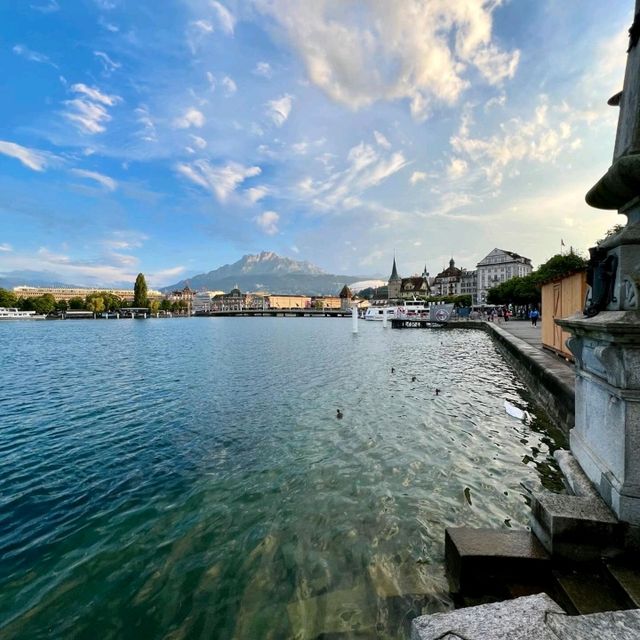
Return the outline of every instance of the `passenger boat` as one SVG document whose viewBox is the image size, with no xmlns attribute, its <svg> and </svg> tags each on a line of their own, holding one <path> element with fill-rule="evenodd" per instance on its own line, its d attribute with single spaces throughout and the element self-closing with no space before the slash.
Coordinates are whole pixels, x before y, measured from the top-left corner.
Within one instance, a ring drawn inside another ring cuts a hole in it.
<svg viewBox="0 0 640 640">
<path fill-rule="evenodd" d="M 429 318 L 429 307 L 422 301 L 413 300 L 409 301 L 404 301 L 402 305 L 398 306 L 378 307 L 369 307 L 363 319 L 371 321 L 382 321 L 385 310 L 387 319 L 399 318 L 403 319 L 415 317 L 417 318 L 422 317 Z"/>
<path fill-rule="evenodd" d="M 10 308 L 0 307 L 0 320 L 42 320 L 46 318 L 46 315 L 38 314 L 34 311 L 23 311 L 16 308 Z"/>
</svg>

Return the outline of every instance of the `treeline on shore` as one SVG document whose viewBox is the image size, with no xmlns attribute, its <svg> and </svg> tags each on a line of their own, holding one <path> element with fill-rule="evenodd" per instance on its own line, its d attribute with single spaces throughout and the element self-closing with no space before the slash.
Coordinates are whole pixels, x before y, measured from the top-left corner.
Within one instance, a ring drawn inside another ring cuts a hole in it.
<svg viewBox="0 0 640 640">
<path fill-rule="evenodd" d="M 177 313 L 187 312 L 188 306 L 185 301 L 155 300 L 148 301 L 144 304 L 137 304 L 133 301 L 128 302 L 108 292 L 98 292 L 82 297 L 75 297 L 67 301 L 61 300 L 57 302 L 52 294 L 45 294 L 41 296 L 24 298 L 18 296 L 12 291 L 0 288 L 0 307 L 8 307 L 34 311 L 39 314 L 47 315 L 58 312 L 62 313 L 68 310 L 87 310 L 95 313 L 114 312 L 121 308 L 134 307 L 148 307 L 153 314 L 162 311 Z"/>
</svg>

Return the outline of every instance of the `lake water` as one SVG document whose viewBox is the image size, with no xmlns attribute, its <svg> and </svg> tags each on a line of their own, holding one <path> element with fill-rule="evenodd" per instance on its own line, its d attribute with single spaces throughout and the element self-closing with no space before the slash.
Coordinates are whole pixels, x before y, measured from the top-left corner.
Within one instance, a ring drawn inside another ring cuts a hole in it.
<svg viewBox="0 0 640 640">
<path fill-rule="evenodd" d="M 466 330 L 384 330 L 380 323 L 360 323 L 360 335 L 351 335 L 351 320 L 276 318 L 195 318 L 163 320 L 8 322 L 0 324 L 0 638 L 214 638 L 227 639 L 404 638 L 412 616 L 450 608 L 443 568 L 444 528 L 455 525 L 524 528 L 529 520 L 521 481 L 542 479 L 548 486 L 558 482 L 558 474 L 549 457 L 555 443 L 538 417 L 528 426 L 505 414 L 504 398 L 526 409 L 527 394 L 485 333 Z"/>
</svg>

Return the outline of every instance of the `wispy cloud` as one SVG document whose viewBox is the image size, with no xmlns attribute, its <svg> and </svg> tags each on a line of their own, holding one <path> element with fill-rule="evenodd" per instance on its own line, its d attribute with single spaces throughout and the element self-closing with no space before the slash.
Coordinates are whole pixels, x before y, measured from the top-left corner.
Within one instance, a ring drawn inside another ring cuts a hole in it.
<svg viewBox="0 0 640 640">
<path fill-rule="evenodd" d="M 113 178 L 97 172 L 79 169 L 71 169 L 71 173 L 77 176 L 95 181 L 105 188 L 108 191 L 113 192 L 117 187 L 117 182 Z"/>
<path fill-rule="evenodd" d="M 121 68 L 121 64 L 113 61 L 106 53 L 99 51 L 94 51 L 94 56 L 96 56 L 99 60 L 102 63 L 105 75 L 110 75 L 114 71 Z"/>
<path fill-rule="evenodd" d="M 41 53 L 31 50 L 27 46 L 20 44 L 16 44 L 12 50 L 15 54 L 25 58 L 30 61 L 49 65 L 58 70 L 58 65 L 51 61 L 49 57 Z"/>
<path fill-rule="evenodd" d="M 233 35 L 236 21 L 235 17 L 233 15 L 226 7 L 216 0 L 212 0 L 210 4 L 215 11 L 218 23 L 222 30 L 229 35 Z"/>
<path fill-rule="evenodd" d="M 235 94 L 237 90 L 237 86 L 235 82 L 232 78 L 228 76 L 224 76 L 221 83 L 225 90 L 225 96 L 229 97 Z"/>
<path fill-rule="evenodd" d="M 33 5 L 35 4 L 29 5 L 31 9 L 38 11 L 44 14 L 52 13 L 57 11 L 61 8 L 56 0 L 50 0 L 44 4 L 38 5 Z"/>
<path fill-rule="evenodd" d="M 205 124 L 206 120 L 202 112 L 194 107 L 187 108 L 182 115 L 174 119 L 173 124 L 174 128 L 184 129 L 192 127 L 200 128 Z"/>
<path fill-rule="evenodd" d="M 419 182 L 421 181 L 425 181 L 428 177 L 426 172 L 418 171 L 414 171 L 410 177 L 410 183 L 413 187 L 414 186 Z"/>
<path fill-rule="evenodd" d="M 0 154 L 18 159 L 23 165 L 35 171 L 41 172 L 45 170 L 50 162 L 55 156 L 47 152 L 42 151 L 22 146 L 12 142 L 0 140 Z"/>
<path fill-rule="evenodd" d="M 278 213 L 274 211 L 266 211 L 255 217 L 256 224 L 266 235 L 275 235 L 279 232 L 278 225 L 280 217 Z"/>
<path fill-rule="evenodd" d="M 219 202 L 224 203 L 247 178 L 256 176 L 261 173 L 260 167 L 256 166 L 247 167 L 235 162 L 230 162 L 222 166 L 216 166 L 205 160 L 197 160 L 192 163 L 181 163 L 176 166 L 178 172 L 196 184 L 205 188 L 215 196 Z"/>
<path fill-rule="evenodd" d="M 122 101 L 121 96 L 105 94 L 95 87 L 90 87 L 82 83 L 78 83 L 71 86 L 71 91 L 79 96 L 63 103 L 69 108 L 62 114 L 75 125 L 81 133 L 94 134 L 101 133 L 106 130 L 105 123 L 111 120 L 107 107 L 113 107 Z"/>
<path fill-rule="evenodd" d="M 253 70 L 253 74 L 269 79 L 273 77 L 273 71 L 271 65 L 267 62 L 261 61 L 256 64 L 256 66 Z"/>
<path fill-rule="evenodd" d="M 374 137 L 378 145 L 386 149 L 390 149 L 391 148 L 391 144 L 388 140 L 383 134 L 376 130 L 375 132 L 374 130 Z"/>
<path fill-rule="evenodd" d="M 6 243 L 0 243 L 0 252 L 11 252 L 13 251 L 13 247 L 10 244 Z"/>
<path fill-rule="evenodd" d="M 363 3 L 359 11 L 345 10 L 342 0 L 315 0 L 311 3 L 303 3 L 298 0 L 274 0 L 258 3 L 259 9 L 271 15 L 284 29 L 293 47 L 305 63 L 309 79 L 332 99 L 353 109 L 358 109 L 380 100 L 407 99 L 414 118 L 421 119 L 429 115 L 432 101 L 453 104 L 470 84 L 468 77 L 472 68 L 489 84 L 496 85 L 514 76 L 519 60 L 519 50 L 504 51 L 492 40 L 492 11 L 502 2 L 425 2 L 421 0 L 404 0 L 400 3 L 374 2 Z"/>
<path fill-rule="evenodd" d="M 282 126 L 289 116 L 292 108 L 292 95 L 287 94 L 279 98 L 272 100 L 267 103 L 267 114 L 278 127 Z"/>
</svg>

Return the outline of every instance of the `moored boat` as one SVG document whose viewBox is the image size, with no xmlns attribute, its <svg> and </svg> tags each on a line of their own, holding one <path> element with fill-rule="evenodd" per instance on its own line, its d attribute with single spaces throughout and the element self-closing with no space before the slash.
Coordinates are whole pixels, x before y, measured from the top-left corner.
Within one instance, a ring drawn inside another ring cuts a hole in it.
<svg viewBox="0 0 640 640">
<path fill-rule="evenodd" d="M 0 307 L 0 320 L 42 320 L 46 318 L 46 315 L 38 314 L 34 311 L 24 311 L 14 308 Z"/>
</svg>

